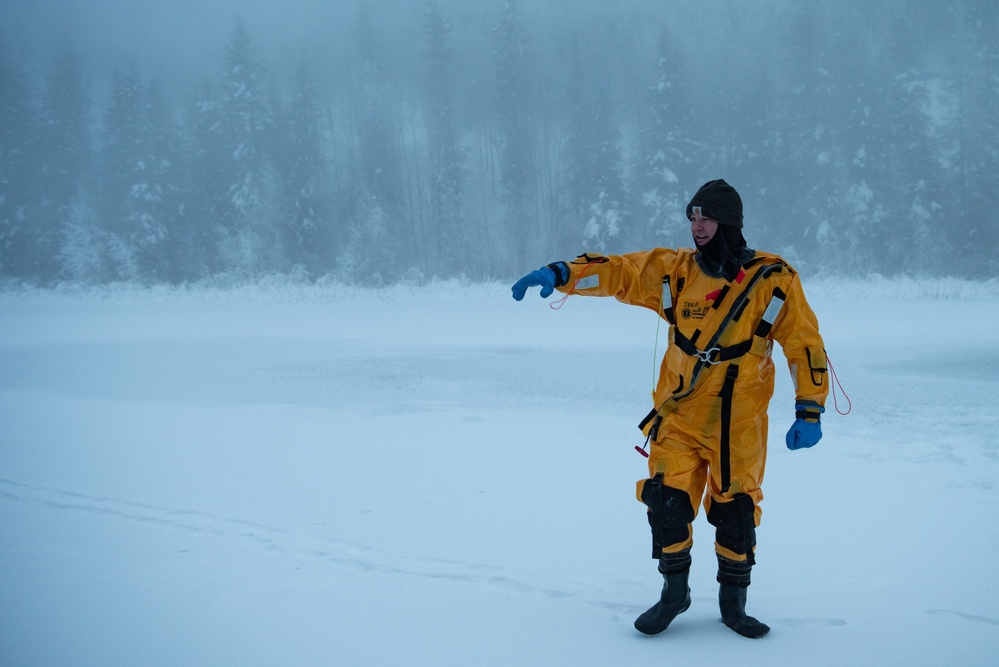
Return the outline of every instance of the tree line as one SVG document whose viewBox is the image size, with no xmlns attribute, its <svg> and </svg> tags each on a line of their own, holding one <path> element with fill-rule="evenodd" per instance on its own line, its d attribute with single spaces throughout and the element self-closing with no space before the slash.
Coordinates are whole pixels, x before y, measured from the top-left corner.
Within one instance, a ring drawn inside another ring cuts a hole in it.
<svg viewBox="0 0 999 667">
<path fill-rule="evenodd" d="M 734 50 L 721 71 L 704 71 L 665 15 L 650 46 L 628 54 L 628 80 L 610 78 L 599 25 L 541 31 L 522 4 L 511 0 L 500 5 L 478 41 L 458 40 L 448 10 L 428 2 L 407 48 L 388 48 L 377 17 L 361 1 L 353 19 L 350 54 L 333 65 L 302 57 L 290 74 L 273 72 L 247 28 L 237 20 L 214 68 L 180 95 L 129 61 L 114 70 L 102 99 L 95 99 L 78 53 L 64 48 L 38 77 L 0 43 L 0 276 L 46 285 L 57 281 L 179 283 L 215 277 L 290 273 L 371 285 L 434 277 L 508 278 L 544 262 L 589 252 L 620 252 L 660 245 L 690 245 L 683 207 L 694 190 L 710 178 L 724 177 L 744 195 L 749 245 L 781 253 L 802 271 L 839 275 L 947 275 L 986 279 L 998 275 L 999 79 L 999 8 L 986 0 L 959 0 L 933 10 L 899 1 L 853 11 L 832 3 L 795 7 L 774 30 L 772 50 L 756 59 Z M 926 42 L 927 22 L 946 20 L 947 47 Z"/>
</svg>

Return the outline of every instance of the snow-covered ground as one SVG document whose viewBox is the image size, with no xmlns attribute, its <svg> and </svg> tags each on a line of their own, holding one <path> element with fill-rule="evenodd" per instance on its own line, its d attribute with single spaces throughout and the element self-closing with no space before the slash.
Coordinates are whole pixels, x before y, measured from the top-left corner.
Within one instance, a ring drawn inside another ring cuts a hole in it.
<svg viewBox="0 0 999 667">
<path fill-rule="evenodd" d="M 635 425 L 648 411 L 656 324 L 654 314 L 609 300 L 572 298 L 556 313 L 534 293 L 516 304 L 506 285 L 403 287 L 380 291 L 275 284 L 242 289 L 13 290 L 0 293 L 0 665 L 552 665 L 725 664 L 756 665 L 994 665 L 999 663 L 999 437 L 999 285 L 956 282 L 805 282 L 835 368 L 854 405 L 849 417 L 827 412 L 823 441 L 812 450 L 789 452 L 782 441 L 793 412 L 791 386 L 780 355 L 761 528 L 749 610 L 774 628 L 759 642 L 739 637 L 718 622 L 712 531 L 701 513 L 695 526 L 692 607 L 662 636 L 642 637 L 632 627 L 633 618 L 656 600 L 662 581 L 651 558 L 645 510 L 632 495 L 646 463 L 632 448 L 643 440 Z"/>
</svg>

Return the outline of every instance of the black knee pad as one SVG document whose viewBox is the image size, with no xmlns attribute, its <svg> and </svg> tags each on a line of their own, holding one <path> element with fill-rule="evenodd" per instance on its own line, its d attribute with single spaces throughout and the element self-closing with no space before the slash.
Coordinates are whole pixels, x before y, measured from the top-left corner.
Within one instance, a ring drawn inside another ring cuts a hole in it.
<svg viewBox="0 0 999 667">
<path fill-rule="evenodd" d="M 648 508 L 648 517 L 653 539 L 653 558 L 660 558 L 665 547 L 683 542 L 689 538 L 690 534 L 689 524 L 694 520 L 694 509 L 689 496 L 686 492 L 663 484 L 662 474 L 658 474 L 644 482 L 641 493 L 641 500 Z"/>
<path fill-rule="evenodd" d="M 714 501 L 707 515 L 707 519 L 710 524 L 716 527 L 716 540 L 719 545 L 737 554 L 745 555 L 750 564 L 754 563 L 753 550 L 756 544 L 755 525 L 755 505 L 750 495 L 739 493 L 734 496 L 732 501 L 724 502 Z"/>
</svg>

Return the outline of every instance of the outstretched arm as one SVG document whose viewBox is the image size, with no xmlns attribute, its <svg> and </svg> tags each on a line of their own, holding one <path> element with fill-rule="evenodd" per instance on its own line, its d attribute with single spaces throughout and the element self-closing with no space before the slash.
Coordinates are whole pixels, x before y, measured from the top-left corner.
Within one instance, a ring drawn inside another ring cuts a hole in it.
<svg viewBox="0 0 999 667">
<path fill-rule="evenodd" d="M 796 419 L 786 436 L 786 443 L 789 449 L 807 448 L 816 444 L 822 436 L 820 422 L 829 389 L 826 355 L 823 341 L 819 333 L 817 318 L 805 299 L 798 275 L 793 273 L 785 305 L 773 327 L 774 337 L 781 345 L 787 360 L 796 391 L 795 413 Z"/>
<path fill-rule="evenodd" d="M 658 312 L 661 304 L 663 277 L 674 270 L 677 260 L 677 251 L 669 249 L 656 249 L 649 251 L 613 256 L 592 255 L 584 254 L 569 262 L 555 262 L 524 276 L 512 288 L 514 299 L 521 300 L 529 286 L 542 286 L 541 297 L 548 297 L 555 288 L 566 294 L 574 293 L 586 296 L 613 296 L 624 303 L 646 307 Z"/>
</svg>

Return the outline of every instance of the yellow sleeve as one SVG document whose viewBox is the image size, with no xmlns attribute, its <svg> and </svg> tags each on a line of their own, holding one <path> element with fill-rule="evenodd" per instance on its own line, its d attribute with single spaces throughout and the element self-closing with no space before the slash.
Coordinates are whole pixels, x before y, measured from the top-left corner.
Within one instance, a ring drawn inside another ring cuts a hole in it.
<svg viewBox="0 0 999 667">
<path fill-rule="evenodd" d="M 790 372 L 795 384 L 796 401 L 810 401 L 823 407 L 829 391 L 829 382 L 826 357 L 823 340 L 820 334 L 817 318 L 807 302 L 797 273 L 792 272 L 784 305 L 774 324 L 773 337 L 781 346 L 787 359 Z"/>
<path fill-rule="evenodd" d="M 558 286 L 559 291 L 568 294 L 579 294 L 585 296 L 612 296 L 624 303 L 648 308 L 658 313 L 662 302 L 663 278 L 675 270 L 678 256 L 675 250 L 658 248 L 653 250 L 620 255 L 605 256 L 585 254 L 566 264 L 570 272 L 565 284 Z"/>
</svg>

